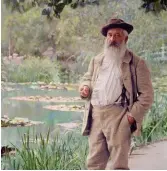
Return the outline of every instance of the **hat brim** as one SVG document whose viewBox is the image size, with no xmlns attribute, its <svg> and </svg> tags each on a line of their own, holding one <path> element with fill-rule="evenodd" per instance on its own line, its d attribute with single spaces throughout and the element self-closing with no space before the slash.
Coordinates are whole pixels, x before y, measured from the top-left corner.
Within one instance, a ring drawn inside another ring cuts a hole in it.
<svg viewBox="0 0 167 171">
<path fill-rule="evenodd" d="M 102 35 L 106 37 L 107 35 L 108 30 L 114 28 L 121 28 L 127 31 L 129 35 L 132 31 L 133 30 L 133 26 L 127 23 L 121 23 L 119 24 L 109 24 L 103 27 L 102 27 L 101 31 Z"/>
</svg>

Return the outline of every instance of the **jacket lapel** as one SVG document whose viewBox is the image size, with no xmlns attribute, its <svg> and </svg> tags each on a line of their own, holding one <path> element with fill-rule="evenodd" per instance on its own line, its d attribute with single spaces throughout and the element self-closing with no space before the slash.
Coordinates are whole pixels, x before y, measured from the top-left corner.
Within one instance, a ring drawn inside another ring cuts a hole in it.
<svg viewBox="0 0 167 171">
<path fill-rule="evenodd" d="M 131 77 L 130 64 L 129 64 L 131 60 L 132 57 L 129 51 L 127 50 L 123 59 L 121 67 L 122 75 L 122 80 L 124 85 L 126 89 L 129 93 L 130 97 L 130 104 L 133 104 L 133 97 L 132 82 Z"/>
<path fill-rule="evenodd" d="M 95 67 L 96 71 L 95 72 L 95 79 L 96 81 L 99 74 L 99 71 L 103 61 L 104 57 L 104 53 L 100 53 L 95 59 Z"/>
</svg>

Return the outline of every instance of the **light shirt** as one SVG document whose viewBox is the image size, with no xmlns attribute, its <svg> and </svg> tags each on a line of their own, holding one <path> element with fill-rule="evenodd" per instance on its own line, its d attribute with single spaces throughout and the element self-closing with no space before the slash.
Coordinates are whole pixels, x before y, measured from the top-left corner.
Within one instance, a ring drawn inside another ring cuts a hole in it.
<svg viewBox="0 0 167 171">
<path fill-rule="evenodd" d="M 103 61 L 102 65 L 99 71 L 99 74 L 96 82 L 92 93 L 91 102 L 93 106 L 104 106 L 113 104 L 114 102 L 118 100 L 121 95 L 122 91 L 122 90 L 121 71 L 120 66 L 117 61 L 114 60 L 109 57 L 105 57 Z"/>
</svg>

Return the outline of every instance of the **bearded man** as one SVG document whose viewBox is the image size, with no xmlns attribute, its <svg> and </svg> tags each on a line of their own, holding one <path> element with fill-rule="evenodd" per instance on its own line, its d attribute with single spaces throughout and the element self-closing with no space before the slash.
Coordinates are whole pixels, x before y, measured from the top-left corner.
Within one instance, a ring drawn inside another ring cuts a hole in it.
<svg viewBox="0 0 167 171">
<path fill-rule="evenodd" d="M 153 90 L 149 70 L 144 59 L 137 56 L 129 50 L 127 48 L 128 35 L 132 32 L 133 26 L 120 19 L 111 19 L 108 24 L 104 26 L 101 30 L 102 35 L 106 37 L 104 48 L 104 52 L 91 59 L 87 73 L 83 77 L 79 90 L 82 98 L 87 100 L 83 121 L 82 132 L 83 135 L 88 135 L 89 143 L 89 152 L 87 160 L 87 167 L 89 170 L 114 169 L 129 169 L 128 164 L 128 153 L 130 148 L 131 138 L 132 134 L 139 135 L 143 118 L 146 111 L 150 108 L 153 101 Z"/>
</svg>

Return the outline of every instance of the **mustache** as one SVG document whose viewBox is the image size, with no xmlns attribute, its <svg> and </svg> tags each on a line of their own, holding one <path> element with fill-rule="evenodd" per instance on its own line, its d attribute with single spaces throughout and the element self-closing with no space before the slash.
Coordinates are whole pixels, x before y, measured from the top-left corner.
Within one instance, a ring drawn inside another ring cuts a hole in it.
<svg viewBox="0 0 167 171">
<path fill-rule="evenodd" d="M 120 44 L 114 41 L 110 43 L 109 46 L 109 47 L 114 46 L 115 47 L 119 47 L 120 45 Z"/>
</svg>

